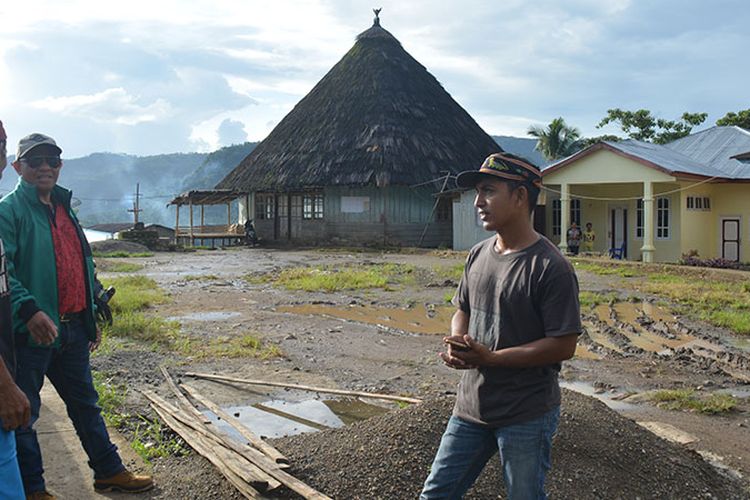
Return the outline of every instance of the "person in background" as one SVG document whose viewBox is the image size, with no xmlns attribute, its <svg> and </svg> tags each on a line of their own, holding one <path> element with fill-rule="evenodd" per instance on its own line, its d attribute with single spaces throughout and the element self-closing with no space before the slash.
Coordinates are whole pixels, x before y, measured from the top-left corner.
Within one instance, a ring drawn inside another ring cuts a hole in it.
<svg viewBox="0 0 750 500">
<path fill-rule="evenodd" d="M 522 158 L 506 153 L 496 153 L 487 158 L 478 171 L 462 172 L 456 180 L 459 187 L 476 189 L 475 205 L 485 230 L 496 233 L 470 250 L 453 302 L 457 309 L 451 321 L 451 336 L 443 339 L 448 348 L 439 355 L 448 367 L 463 371 L 454 408 L 421 494 L 420 499 L 460 499 L 472 485 L 490 458 L 499 451 L 508 500 L 533 500 L 546 498 L 544 488 L 546 474 L 551 466 L 552 438 L 558 426 L 561 398 L 558 377 L 562 361 L 573 356 L 581 326 L 577 279 L 571 264 L 551 242 L 534 230 L 531 215 L 536 205 L 541 179 L 538 168 Z"/>
<path fill-rule="evenodd" d="M 33 426 L 38 418 L 41 404 L 40 393 L 46 375 L 61 397 L 94 472 L 94 487 L 96 491 L 142 492 L 153 487 L 152 477 L 134 475 L 125 468 L 115 446 L 110 440 L 98 403 L 98 395 L 94 387 L 89 360 L 90 353 L 98 347 L 102 335 L 96 324 L 93 300 L 93 261 L 90 248 L 70 204 L 73 193 L 57 185 L 62 164 L 61 149 L 51 137 L 36 133 L 21 138 L 13 166 L 20 177 L 14 190 L 0 200 L 0 236 L 5 244 L 8 277 L 10 284 L 13 325 L 16 335 L 17 383 L 31 403 L 31 425 L 16 431 L 18 462 L 27 498 L 42 499 L 55 498 L 46 489 L 39 443 Z"/>
<path fill-rule="evenodd" d="M 586 228 L 582 235 L 582 241 L 583 239 L 582 248 L 583 252 L 593 252 L 596 235 L 595 231 L 593 230 L 593 226 L 591 222 L 586 223 Z"/>
<path fill-rule="evenodd" d="M 30 405 L 28 399 L 16 384 L 13 378 L 15 370 L 15 360 L 14 337 L 12 328 L 10 294 L 4 248 L 0 239 L 0 430 L 0 500 L 15 500 L 24 498 L 24 491 L 16 454 L 15 429 L 30 424 Z M 0 179 L 7 165 L 6 146 L 7 136 L 0 120 Z"/>
<path fill-rule="evenodd" d="M 568 250 L 573 256 L 578 255 L 582 234 L 580 229 L 575 222 L 572 222 L 570 227 L 567 232 L 567 244 Z"/>
</svg>

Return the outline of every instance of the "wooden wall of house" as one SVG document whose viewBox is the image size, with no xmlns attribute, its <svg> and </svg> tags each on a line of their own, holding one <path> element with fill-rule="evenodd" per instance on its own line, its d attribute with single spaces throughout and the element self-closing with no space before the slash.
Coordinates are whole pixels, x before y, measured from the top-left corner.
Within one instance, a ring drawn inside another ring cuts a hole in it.
<svg viewBox="0 0 750 500">
<path fill-rule="evenodd" d="M 322 219 L 306 219 L 299 216 L 293 208 L 291 220 L 288 216 L 289 209 L 276 211 L 282 216 L 271 219 L 260 219 L 256 210 L 256 229 L 260 237 L 267 240 L 298 242 L 304 244 L 383 245 L 418 246 L 427 221 L 431 219 L 421 246 L 429 247 L 448 246 L 452 244 L 451 202 L 447 201 L 447 213 L 441 204 L 440 221 L 437 213 L 432 213 L 436 201 L 431 188 L 410 188 L 402 186 L 392 186 L 382 189 L 371 186 L 361 188 L 329 187 L 321 191 L 324 196 L 324 213 Z M 277 195 L 279 206 L 289 202 L 288 194 Z"/>
</svg>

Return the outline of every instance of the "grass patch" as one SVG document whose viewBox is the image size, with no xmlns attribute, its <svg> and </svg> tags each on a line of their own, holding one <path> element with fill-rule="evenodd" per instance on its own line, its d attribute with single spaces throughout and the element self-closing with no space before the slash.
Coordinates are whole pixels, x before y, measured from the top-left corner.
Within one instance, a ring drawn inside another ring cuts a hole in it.
<svg viewBox="0 0 750 500">
<path fill-rule="evenodd" d="M 116 385 L 102 373 L 97 371 L 92 371 L 94 386 L 99 396 L 98 404 L 102 409 L 102 415 L 107 425 L 118 427 L 121 425 L 125 417 L 120 411 L 125 401 L 127 393 L 127 387 L 123 385 Z"/>
<path fill-rule="evenodd" d="M 142 270 L 144 267 L 144 265 L 136 263 L 118 262 L 111 262 L 104 260 L 100 260 L 96 266 L 98 271 L 105 272 L 136 272 Z"/>
<path fill-rule="evenodd" d="M 166 348 L 170 350 L 179 346 L 180 338 L 179 332 L 180 324 L 175 321 L 168 321 L 160 317 L 152 316 L 136 311 L 131 311 L 122 313 L 118 313 L 115 317 L 112 325 L 103 327 L 103 337 L 109 336 L 132 339 L 152 344 L 156 348 Z"/>
<path fill-rule="evenodd" d="M 159 317 L 146 315 L 143 311 L 155 304 L 165 303 L 169 300 L 165 293 L 158 286 L 154 280 L 143 276 L 127 276 L 106 280 L 105 287 L 112 286 L 116 287 L 116 292 L 109 304 L 113 312 L 114 320 L 111 326 L 107 325 L 102 329 L 105 340 L 109 337 L 127 338 L 150 343 L 157 347 L 173 348 L 179 341 L 179 323 L 172 321 L 167 321 Z"/>
<path fill-rule="evenodd" d="M 437 278 L 441 280 L 450 280 L 458 282 L 462 276 L 465 266 L 464 262 L 462 262 L 449 266 L 436 267 L 433 271 Z"/>
<path fill-rule="evenodd" d="M 377 288 L 386 289 L 395 284 L 411 284 L 415 283 L 414 272 L 414 266 L 399 264 L 372 264 L 368 265 L 342 267 L 326 266 L 286 268 L 277 274 L 250 275 L 243 278 L 250 283 L 272 283 L 290 290 L 333 292 L 344 290 L 357 290 Z"/>
<path fill-rule="evenodd" d="M 703 279 L 692 276 L 686 276 L 665 272 L 650 275 L 642 286 L 644 291 L 667 298 L 678 307 L 678 311 L 708 322 L 714 325 L 724 327 L 740 334 L 750 334 L 750 291 L 745 283 L 725 281 L 714 279 Z"/>
<path fill-rule="evenodd" d="M 617 301 L 617 294 L 612 292 L 606 293 L 587 291 L 579 291 L 579 302 L 582 307 L 593 308 L 601 304 L 608 304 Z"/>
<path fill-rule="evenodd" d="M 143 276 L 125 276 L 104 280 L 104 287 L 115 286 L 116 292 L 110 303 L 113 313 L 118 314 L 139 311 L 141 311 L 153 305 L 167 302 L 168 298 L 153 279 Z"/>
<path fill-rule="evenodd" d="M 107 425 L 123 430 L 132 436 L 131 446 L 144 461 L 150 464 L 153 458 L 188 454 L 187 450 L 177 436 L 156 420 L 150 420 L 142 416 L 135 417 L 123 411 L 124 404 L 127 394 L 127 386 L 115 384 L 111 378 L 107 378 L 102 372 L 92 371 L 95 389 L 99 395 L 98 403 L 102 409 L 102 415 Z"/>
<path fill-rule="evenodd" d="M 443 296 L 443 300 L 444 302 L 449 304 L 452 303 L 452 300 L 455 294 L 455 291 L 447 291 Z"/>
<path fill-rule="evenodd" d="M 131 257 L 135 258 L 140 257 L 150 257 L 154 255 L 153 252 L 136 252 L 116 251 L 111 252 L 93 252 L 93 256 L 96 258 L 127 258 Z"/>
<path fill-rule="evenodd" d="M 186 455 L 188 451 L 179 438 L 168 428 L 163 425 L 160 420 L 151 420 L 139 415 L 139 420 L 133 431 L 133 439 L 130 445 L 144 461 L 150 464 L 152 459 L 155 458 Z"/>
<path fill-rule="evenodd" d="M 670 410 L 693 411 L 708 414 L 715 414 L 728 412 L 734 409 L 737 404 L 737 400 L 729 394 L 723 393 L 715 393 L 705 397 L 697 397 L 692 389 L 678 389 L 676 390 L 661 390 L 650 393 L 649 400 L 656 402 L 659 407 Z"/>
<path fill-rule="evenodd" d="M 613 264 L 602 265 L 594 263 L 575 261 L 574 259 L 573 263 L 576 270 L 581 270 L 603 276 L 612 276 L 614 275 L 627 278 L 639 276 L 644 274 L 639 270 L 627 265 Z"/>
<path fill-rule="evenodd" d="M 228 358 L 245 358 L 250 357 L 263 360 L 275 358 L 284 356 L 282 351 L 276 344 L 265 343 L 258 337 L 252 334 L 246 334 L 236 337 L 216 337 L 207 342 L 203 339 L 191 341 L 183 347 L 190 356 L 201 358 L 211 357 Z"/>
</svg>

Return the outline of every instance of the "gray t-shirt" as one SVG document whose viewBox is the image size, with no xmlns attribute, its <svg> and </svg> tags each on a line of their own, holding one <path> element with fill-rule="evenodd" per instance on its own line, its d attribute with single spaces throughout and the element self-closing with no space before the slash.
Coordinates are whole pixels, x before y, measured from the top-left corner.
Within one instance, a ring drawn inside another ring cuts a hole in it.
<svg viewBox="0 0 750 500">
<path fill-rule="evenodd" d="M 521 345 L 546 337 L 562 336 L 573 333 L 580 333 L 582 329 L 578 296 L 578 282 L 572 266 L 554 245 L 542 236 L 538 241 L 523 250 L 502 256 L 494 250 L 495 236 L 474 246 L 470 251 L 453 303 L 470 315 L 468 333 L 472 338 L 493 350 Z M 468 421 L 495 427 L 503 426 L 534 419 L 561 403 L 558 376 L 560 363 L 529 368 L 490 367 L 466 370 L 460 381 L 454 415 Z"/>
</svg>

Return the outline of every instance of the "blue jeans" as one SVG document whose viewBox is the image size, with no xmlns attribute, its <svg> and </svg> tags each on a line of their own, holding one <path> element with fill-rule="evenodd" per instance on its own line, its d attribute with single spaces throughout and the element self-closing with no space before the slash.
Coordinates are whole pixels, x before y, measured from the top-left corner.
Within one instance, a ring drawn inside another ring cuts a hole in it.
<svg viewBox="0 0 750 500">
<path fill-rule="evenodd" d="M 6 431 L 0 428 L 0 500 L 23 500 L 25 497 L 18 465 L 17 461 L 15 437 L 13 431 Z"/>
<path fill-rule="evenodd" d="M 17 383 L 29 399 L 31 407 L 31 426 L 16 431 L 18 461 L 26 494 L 45 490 L 41 452 L 36 433 L 33 427 L 38 418 L 41 404 L 40 393 L 46 375 L 66 405 L 66 409 L 89 460 L 89 465 L 93 470 L 96 479 L 111 477 L 124 469 L 116 447 L 110 440 L 98 403 L 98 395 L 94 387 L 89 361 L 89 341 L 83 324 L 77 320 L 61 324 L 59 332 L 61 343 L 60 348 L 17 347 Z"/>
<path fill-rule="evenodd" d="M 546 472 L 551 468 L 551 442 L 558 425 L 560 408 L 556 407 L 539 417 L 529 421 L 498 428 L 492 428 L 468 422 L 454 416 L 450 418 L 432 466 L 430 474 L 425 482 L 420 499 L 460 499 L 473 484 L 490 458 L 499 450 L 508 500 L 545 500 L 544 484 Z"/>
</svg>

